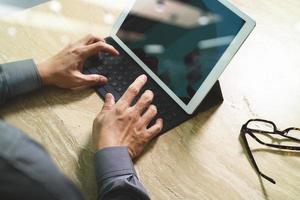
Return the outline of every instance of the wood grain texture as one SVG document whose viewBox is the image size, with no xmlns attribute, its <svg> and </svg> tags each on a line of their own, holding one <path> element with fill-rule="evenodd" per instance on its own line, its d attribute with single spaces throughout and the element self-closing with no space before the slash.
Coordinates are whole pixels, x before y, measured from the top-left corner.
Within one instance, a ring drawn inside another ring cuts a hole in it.
<svg viewBox="0 0 300 200">
<path fill-rule="evenodd" d="M 239 140 L 239 131 L 242 124 L 250 118 L 258 117 L 272 120 L 282 129 L 291 126 L 300 126 L 300 81 L 299 77 L 300 71 L 300 0 L 280 0 L 258 1 L 231 0 L 232 3 L 256 20 L 257 27 L 234 58 L 220 79 L 225 100 L 223 104 L 199 115 L 157 139 L 135 164 L 140 178 L 154 200 L 163 200 L 186 199 L 191 200 L 210 199 L 297 199 L 300 195 L 300 153 L 289 153 L 267 149 L 250 140 L 250 145 L 257 150 L 254 154 L 261 169 L 277 181 L 276 186 L 264 180 L 260 181 L 248 161 Z M 92 122 L 102 106 L 102 102 L 93 90 L 75 91 L 67 91 L 54 88 L 45 88 L 40 91 L 14 99 L 1 108 L 1 117 L 6 121 L 21 129 L 44 146 L 62 171 L 79 185 L 88 200 L 96 199 L 96 191 L 90 142 Z M 38 62 L 52 55 L 70 41 L 78 39 L 90 32 L 107 37 L 111 26 L 110 22 L 117 17 L 126 1 L 108 0 L 97 1 L 91 0 L 61 0 L 62 9 L 58 12 L 51 10 L 50 2 L 20 13 L 0 19 L 0 63 L 28 58 L 33 58 Z"/>
</svg>

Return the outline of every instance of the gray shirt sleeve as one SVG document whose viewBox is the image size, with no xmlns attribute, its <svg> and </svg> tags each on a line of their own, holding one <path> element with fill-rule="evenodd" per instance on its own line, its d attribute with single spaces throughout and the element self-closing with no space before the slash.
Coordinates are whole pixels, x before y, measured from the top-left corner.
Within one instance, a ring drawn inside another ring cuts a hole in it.
<svg viewBox="0 0 300 200">
<path fill-rule="evenodd" d="M 33 60 L 23 60 L 25 61 L 21 61 L 4 64 L 0 64 L 0 104 L 2 104 L 8 99 L 12 97 L 20 95 L 25 93 L 30 92 L 39 88 L 42 86 L 42 81 L 37 69 L 37 68 Z"/>
<path fill-rule="evenodd" d="M 83 200 L 83 196 L 74 184 L 60 172 L 47 153 L 42 146 L 32 140 L 19 130 L 10 126 L 7 124 L 0 121 L 0 193 L 1 199 L 5 199 L 16 200 L 20 199 L 27 200 L 41 200 L 39 199 L 48 200 Z"/>
<path fill-rule="evenodd" d="M 42 146 L 35 142 L 29 138 L 19 130 L 8 125 L 0 121 L 0 196 L 6 199 L 16 200 L 20 199 L 29 200 L 63 200 L 67 199 L 74 200 L 83 200 L 83 196 L 74 184 L 60 172 Z M 98 200 L 148 200 L 150 199 L 145 189 L 138 179 L 128 152 L 127 148 L 123 147 L 112 147 L 98 151 L 95 155 L 96 172 L 98 188 Z"/>
<path fill-rule="evenodd" d="M 123 200 L 149 200 L 150 198 L 145 189 L 139 180 L 136 173 L 130 156 L 126 147 L 109 147 L 111 148 L 106 148 L 99 151 L 95 154 L 95 158 L 96 172 L 98 188 L 98 200 L 116 200 L 114 199 Z"/>
<path fill-rule="evenodd" d="M 0 184 L 2 179 L 6 180 L 10 179 L 13 185 L 23 178 L 24 182 L 29 180 L 31 184 L 26 183 L 20 188 L 31 193 L 37 191 L 33 194 L 38 194 L 37 190 L 42 194 L 44 190 L 39 189 L 41 185 L 50 196 L 55 199 L 83 199 L 80 193 L 77 189 L 68 179 L 64 177 L 54 165 L 49 157 L 42 147 L 21 133 L 20 131 L 0 122 L 0 171 L 4 172 L 0 178 Z M 123 147 L 113 147 L 98 151 L 95 155 L 96 170 L 98 189 L 98 200 L 112 200 L 116 199 L 121 200 L 132 200 L 137 199 L 142 200 L 146 200 L 150 199 L 145 189 L 138 179 L 128 152 L 127 148 Z M 9 98 L 35 90 L 42 86 L 42 81 L 35 64 L 33 60 L 26 60 L 0 65 L 0 104 L 4 103 Z M 10 190 L 15 194 L 21 191 Z"/>
</svg>

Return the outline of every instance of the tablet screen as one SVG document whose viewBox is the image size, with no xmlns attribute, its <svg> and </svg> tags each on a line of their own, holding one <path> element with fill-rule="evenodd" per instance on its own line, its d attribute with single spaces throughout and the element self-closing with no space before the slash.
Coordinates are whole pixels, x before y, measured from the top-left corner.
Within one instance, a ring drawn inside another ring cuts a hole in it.
<svg viewBox="0 0 300 200">
<path fill-rule="evenodd" d="M 140 1 L 136 1 L 133 7 L 118 31 L 117 35 L 135 54 L 141 60 L 185 103 L 188 104 L 221 57 L 244 25 L 245 21 L 222 4 L 217 0 L 144 0 Z"/>
</svg>

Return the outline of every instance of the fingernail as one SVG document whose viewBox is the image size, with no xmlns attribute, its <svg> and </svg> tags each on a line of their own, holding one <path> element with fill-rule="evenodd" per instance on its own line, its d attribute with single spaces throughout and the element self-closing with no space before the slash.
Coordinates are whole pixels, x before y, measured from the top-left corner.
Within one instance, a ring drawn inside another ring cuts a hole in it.
<svg viewBox="0 0 300 200">
<path fill-rule="evenodd" d="M 151 90 L 147 90 L 144 92 L 154 96 L 154 94 Z"/>
<path fill-rule="evenodd" d="M 147 80 L 147 76 L 144 74 L 139 77 L 145 81 Z"/>
<path fill-rule="evenodd" d="M 112 94 L 111 93 L 107 93 L 106 96 L 106 98 L 111 98 L 112 96 Z"/>
<path fill-rule="evenodd" d="M 102 77 L 101 76 L 100 81 L 105 83 L 109 80 L 105 77 Z"/>
</svg>

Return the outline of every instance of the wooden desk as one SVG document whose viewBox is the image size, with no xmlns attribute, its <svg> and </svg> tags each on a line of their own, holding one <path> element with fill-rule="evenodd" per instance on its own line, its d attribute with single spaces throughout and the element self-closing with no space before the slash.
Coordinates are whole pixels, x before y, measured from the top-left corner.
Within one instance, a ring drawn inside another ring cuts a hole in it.
<svg viewBox="0 0 300 200">
<path fill-rule="evenodd" d="M 207 112 L 200 114 L 192 120 L 171 131 L 158 139 L 153 146 L 136 164 L 139 176 L 154 200 L 197 199 L 295 199 L 300 196 L 300 154 L 279 152 L 275 153 L 265 151 L 250 139 L 251 146 L 261 148 L 254 154 L 261 169 L 277 181 L 276 186 L 264 180 L 262 184 L 246 158 L 238 138 L 241 125 L 250 118 L 259 117 L 275 121 L 280 128 L 291 126 L 300 126 L 300 81 L 299 77 L 300 71 L 300 0 L 249 1 L 233 0 L 230 1 L 257 21 L 257 27 L 232 61 L 220 79 L 222 86 L 225 100 L 222 105 Z M 92 151 L 90 146 L 91 130 L 93 119 L 101 108 L 102 102 L 92 89 L 76 92 L 50 88 L 45 88 L 40 91 L 13 100 L 1 108 L 1 115 L 6 121 L 27 132 L 30 136 L 43 144 L 62 171 L 79 185 L 88 200 L 95 199 L 96 194 L 95 181 L 93 170 Z M 90 32 L 104 36 L 108 35 L 112 22 L 123 7 L 124 1 L 112 0 L 71 0 L 60 0 L 61 6 L 53 5 L 49 2 L 16 15 L 0 19 L 0 63 L 33 57 L 37 61 L 44 59 L 61 49 L 68 41 L 75 40 Z"/>
</svg>

